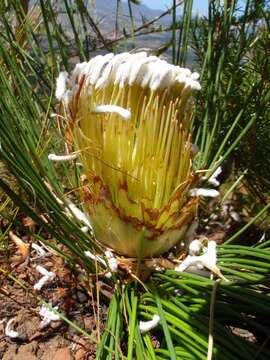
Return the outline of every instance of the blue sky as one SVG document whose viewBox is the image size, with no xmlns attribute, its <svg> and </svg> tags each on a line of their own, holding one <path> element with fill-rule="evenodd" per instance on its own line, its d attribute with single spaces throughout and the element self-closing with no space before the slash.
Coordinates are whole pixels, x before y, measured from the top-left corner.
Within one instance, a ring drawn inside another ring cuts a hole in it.
<svg viewBox="0 0 270 360">
<path fill-rule="evenodd" d="M 166 9 L 166 8 L 171 6 L 173 2 L 172 0 L 142 0 L 142 3 L 146 5 L 151 8 L 156 9 Z M 199 13 L 205 15 L 207 14 L 208 2 L 208 0 L 194 0 L 193 3 L 193 8 L 195 13 Z"/>
</svg>

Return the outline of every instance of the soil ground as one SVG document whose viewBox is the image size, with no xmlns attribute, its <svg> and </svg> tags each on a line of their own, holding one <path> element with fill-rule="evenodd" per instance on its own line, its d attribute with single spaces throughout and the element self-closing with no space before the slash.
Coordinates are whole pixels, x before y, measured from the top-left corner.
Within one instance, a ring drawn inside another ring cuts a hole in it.
<svg viewBox="0 0 270 360">
<path fill-rule="evenodd" d="M 90 300 L 91 296 L 79 282 L 77 278 L 60 257 L 49 252 L 43 258 L 35 257 L 32 249 L 27 260 L 22 263 L 10 263 L 7 272 L 11 270 L 16 279 L 28 284 L 29 290 L 23 289 L 21 285 L 2 274 L 0 288 L 0 359 L 5 360 L 84 360 L 95 359 L 95 343 L 88 339 L 82 334 L 61 320 L 51 322 L 49 326 L 41 328 L 40 304 L 39 296 L 53 306 L 58 306 L 59 311 L 64 314 L 77 325 L 98 340 L 98 326 L 101 333 L 106 320 L 107 310 L 106 305 L 98 309 L 96 303 Z M 33 286 L 43 276 L 36 270 L 36 265 L 40 265 L 49 271 L 55 272 L 56 277 L 53 281 L 48 283 L 38 292 L 33 292 Z M 7 324 L 10 319 L 14 319 L 11 328 L 18 333 L 18 337 L 14 338 L 6 335 Z M 97 311 L 99 311 L 99 323 L 97 319 Z"/>
</svg>

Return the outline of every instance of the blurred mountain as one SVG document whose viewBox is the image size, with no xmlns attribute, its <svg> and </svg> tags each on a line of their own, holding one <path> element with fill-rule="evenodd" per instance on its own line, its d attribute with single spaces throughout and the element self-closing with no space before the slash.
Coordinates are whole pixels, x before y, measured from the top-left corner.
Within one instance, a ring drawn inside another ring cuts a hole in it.
<svg viewBox="0 0 270 360">
<path fill-rule="evenodd" d="M 118 12 L 117 9 L 117 0 L 83 0 L 86 9 L 101 33 L 106 40 L 116 39 L 116 19 L 117 17 L 118 36 L 131 32 L 131 22 L 129 9 L 127 1 L 123 0 L 118 2 Z M 170 27 L 172 19 L 172 14 L 167 14 L 153 24 L 146 28 L 140 35 L 135 38 L 134 44 L 131 39 L 125 39 L 118 43 L 118 51 L 131 50 L 134 46 L 137 48 L 152 48 L 156 49 L 168 43 L 171 38 L 171 31 L 159 31 L 161 30 Z M 57 16 L 57 22 L 61 29 L 61 33 L 65 34 L 65 38 L 72 53 L 76 53 L 76 45 L 74 39 L 74 35 L 70 20 L 66 10 L 64 1 L 55 0 L 51 0 L 53 10 Z M 145 5 L 141 4 L 139 5 L 131 4 L 134 24 L 136 28 L 141 26 L 145 23 L 158 17 L 165 11 L 163 10 L 151 9 Z M 82 30 L 82 20 L 76 4 L 75 0 L 67 0 L 70 12 L 73 16 L 75 27 Z M 102 49 L 101 51 L 95 49 L 95 35 L 92 28 L 87 23 L 87 28 L 90 44 L 91 56 L 106 51 Z M 49 49 L 48 41 L 46 36 L 41 36 L 40 40 L 42 48 Z M 30 0 L 30 6 L 36 5 L 39 6 L 39 0 Z M 167 50 L 166 55 L 170 55 L 171 50 Z"/>
<path fill-rule="evenodd" d="M 88 3 L 88 7 L 89 13 L 93 16 L 103 35 L 107 38 L 114 38 L 115 34 L 115 25 L 117 9 L 117 0 L 98 0 L 89 2 L 93 4 Z M 153 33 L 136 37 L 136 48 L 157 48 L 169 42 L 171 37 L 171 32 L 153 32 Z M 159 10 L 151 9 L 143 4 L 137 5 L 132 4 L 132 13 L 135 26 L 136 27 L 140 26 L 148 21 L 160 16 L 165 10 Z M 121 35 L 124 31 L 131 33 L 131 22 L 128 4 L 125 0 L 119 3 L 118 16 L 118 30 Z M 147 30 L 161 28 L 167 28 L 171 25 L 172 15 L 168 14 L 158 20 L 155 24 L 150 26 Z M 122 50 L 129 48 L 130 42 L 124 42 Z M 170 51 L 166 53 L 169 55 Z"/>
<path fill-rule="evenodd" d="M 96 13 L 98 17 L 102 18 L 106 18 L 109 22 L 114 24 L 116 15 L 117 0 L 97 0 L 92 2 L 92 9 L 96 9 Z M 151 9 L 143 4 L 137 5 L 132 4 L 132 11 L 135 23 L 140 24 L 145 21 L 150 20 L 160 15 L 164 11 L 160 10 Z M 123 15 L 123 20 L 130 22 L 129 17 L 129 10 L 128 5 L 126 1 L 121 1 L 120 6 L 119 13 Z M 167 15 L 159 20 L 158 25 L 169 26 L 171 22 L 171 15 Z"/>
</svg>

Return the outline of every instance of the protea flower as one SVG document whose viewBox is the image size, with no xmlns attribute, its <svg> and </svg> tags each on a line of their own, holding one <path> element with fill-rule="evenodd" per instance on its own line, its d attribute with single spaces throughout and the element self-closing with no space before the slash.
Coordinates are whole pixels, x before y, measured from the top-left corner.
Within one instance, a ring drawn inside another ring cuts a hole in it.
<svg viewBox="0 0 270 360">
<path fill-rule="evenodd" d="M 165 252 L 182 241 L 196 213 L 198 198 L 190 196 L 190 189 L 194 187 L 199 179 L 192 170 L 192 143 L 190 129 L 192 106 L 191 95 L 193 89 L 199 89 L 198 74 L 186 69 L 171 65 L 165 61 L 142 52 L 135 54 L 124 53 L 116 55 L 96 56 L 88 62 L 77 64 L 69 80 L 66 73 L 62 73 L 60 78 L 67 80 L 66 86 L 59 86 L 57 96 L 62 99 L 68 119 L 66 140 L 70 146 L 74 146 L 80 156 L 83 167 L 84 181 L 81 194 L 85 210 L 89 215 L 97 240 L 118 253 L 131 257 L 141 256 L 146 257 L 158 255 Z"/>
</svg>

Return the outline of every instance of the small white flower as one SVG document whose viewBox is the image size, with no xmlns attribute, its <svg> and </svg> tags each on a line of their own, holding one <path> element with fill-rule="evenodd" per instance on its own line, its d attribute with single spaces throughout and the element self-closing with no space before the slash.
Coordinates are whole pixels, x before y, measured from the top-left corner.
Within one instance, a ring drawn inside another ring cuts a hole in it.
<svg viewBox="0 0 270 360">
<path fill-rule="evenodd" d="M 214 197 L 212 198 L 219 196 L 219 192 L 218 191 L 213 189 L 198 188 L 194 188 L 190 190 L 189 194 L 193 197 L 199 196 L 208 197 Z"/>
<path fill-rule="evenodd" d="M 108 266 L 107 265 L 106 261 L 99 256 L 97 255 L 92 254 L 90 251 L 86 251 L 84 252 L 85 256 L 86 256 L 93 260 L 98 262 L 104 266 Z"/>
<path fill-rule="evenodd" d="M 66 90 L 66 85 L 68 78 L 68 73 L 65 71 L 62 72 L 61 71 L 56 81 L 56 90 L 55 95 L 58 100 L 62 100 L 63 99 L 67 89 Z"/>
<path fill-rule="evenodd" d="M 86 214 L 81 211 L 76 205 L 70 202 L 69 202 L 67 206 L 68 210 L 73 214 L 75 218 L 82 222 L 86 226 L 91 229 L 92 229 L 91 224 L 89 220 L 89 219 Z"/>
<path fill-rule="evenodd" d="M 141 332 L 143 334 L 151 330 L 156 327 L 159 323 L 160 322 L 160 318 L 156 313 L 153 317 L 153 319 L 149 321 L 140 321 L 139 324 L 139 328 Z"/>
<path fill-rule="evenodd" d="M 37 265 L 36 268 L 36 270 L 40 272 L 43 276 L 37 283 L 33 285 L 34 290 L 40 291 L 44 285 L 48 282 L 51 282 L 55 277 L 56 276 L 54 272 L 51 272 L 42 267 L 43 266 Z"/>
<path fill-rule="evenodd" d="M 216 249 L 216 242 L 214 241 L 209 241 L 208 243 L 208 247 L 206 251 L 203 255 L 198 256 L 188 255 L 185 260 L 181 262 L 181 264 L 176 267 L 175 270 L 180 272 L 184 271 L 191 266 L 194 266 L 198 268 L 196 269 L 201 269 L 204 267 L 211 271 L 215 273 L 217 273 L 217 269 L 216 264 L 217 260 Z"/>
<path fill-rule="evenodd" d="M 108 250 L 104 252 L 106 253 L 105 254 L 108 260 L 108 264 L 110 269 L 112 272 L 116 272 L 118 268 L 118 264 L 117 260 L 114 256 L 112 252 L 113 251 Z"/>
<path fill-rule="evenodd" d="M 200 252 L 202 248 L 202 245 L 200 240 L 196 239 L 192 241 L 189 246 L 189 255 L 198 255 Z"/>
<path fill-rule="evenodd" d="M 13 330 L 11 325 L 12 325 L 13 321 L 14 323 L 15 318 L 11 318 L 13 319 L 10 319 L 7 323 L 5 330 L 5 335 L 9 337 L 14 339 L 19 337 L 19 336 L 18 332 Z"/>
<path fill-rule="evenodd" d="M 191 79 L 194 80 L 198 80 L 200 76 L 199 73 L 195 72 L 191 74 Z"/>
<path fill-rule="evenodd" d="M 107 258 L 109 267 L 111 271 L 111 272 L 107 272 L 104 277 L 111 278 L 113 272 L 116 272 L 118 268 L 118 264 L 117 260 L 114 256 L 111 250 L 107 250 L 105 251 L 105 255 Z M 107 262 L 104 259 L 97 255 L 95 255 L 89 251 L 85 251 L 84 254 L 91 259 L 98 262 L 104 266 L 107 266 Z"/>
<path fill-rule="evenodd" d="M 35 243 L 32 243 L 31 247 L 33 248 L 31 249 L 34 249 L 38 255 L 38 256 L 42 257 L 46 256 L 47 252 L 44 249 L 44 248 Z"/>
<path fill-rule="evenodd" d="M 92 227 L 89 219 L 87 215 L 81 211 L 78 207 L 69 200 L 67 199 L 66 201 L 67 205 L 65 208 L 65 209 L 68 214 L 68 216 L 73 216 L 78 220 L 80 221 L 86 226 L 90 229 L 92 229 Z M 58 203 L 62 206 L 64 205 L 64 202 L 60 199 L 52 192 L 53 197 L 55 198 Z M 48 185 L 49 189 L 51 188 Z"/>
<path fill-rule="evenodd" d="M 220 184 L 220 183 L 217 179 L 217 177 L 221 174 L 222 170 L 221 166 L 219 166 L 214 172 L 208 180 L 208 184 L 209 183 L 214 186 L 219 186 Z"/>
<path fill-rule="evenodd" d="M 82 228 L 81 226 L 81 231 L 84 233 L 88 233 L 90 229 L 88 226 L 83 226 Z"/>
<path fill-rule="evenodd" d="M 60 320 L 60 316 L 53 310 L 58 310 L 58 306 L 56 306 L 52 309 L 51 309 L 46 305 L 44 303 L 41 307 L 39 314 L 43 319 L 42 320 L 40 324 L 40 328 L 42 329 L 49 325 L 51 322 L 52 321 L 56 321 Z"/>
</svg>

